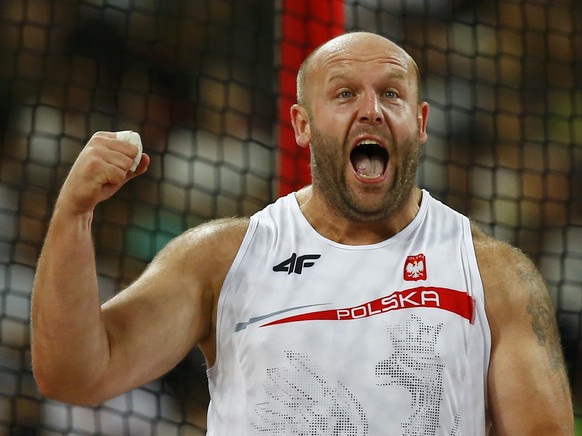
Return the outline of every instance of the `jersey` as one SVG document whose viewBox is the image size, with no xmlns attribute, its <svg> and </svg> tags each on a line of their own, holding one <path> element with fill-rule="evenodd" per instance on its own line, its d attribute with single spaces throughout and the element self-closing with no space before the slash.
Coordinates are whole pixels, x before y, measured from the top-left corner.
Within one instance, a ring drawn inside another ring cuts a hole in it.
<svg viewBox="0 0 582 436">
<path fill-rule="evenodd" d="M 393 237 L 376 244 L 355 246 L 341 244 L 325 238 L 314 229 L 303 215 L 294 194 L 283 197 L 251 217 L 249 227 L 223 285 L 217 307 L 217 352 L 215 364 L 207 370 L 211 400 L 208 412 L 208 435 L 486 435 L 486 383 L 491 341 L 484 306 L 483 288 L 475 256 L 469 220 L 423 191 L 419 212 L 407 226 Z"/>
</svg>

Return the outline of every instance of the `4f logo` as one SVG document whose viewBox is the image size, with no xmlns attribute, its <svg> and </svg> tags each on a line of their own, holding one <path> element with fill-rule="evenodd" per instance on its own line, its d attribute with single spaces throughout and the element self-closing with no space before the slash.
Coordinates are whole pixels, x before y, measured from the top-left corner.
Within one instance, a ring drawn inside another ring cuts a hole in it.
<svg viewBox="0 0 582 436">
<path fill-rule="evenodd" d="M 295 273 L 296 274 L 301 274 L 304 268 L 312 267 L 314 264 L 313 260 L 316 260 L 322 256 L 318 254 L 310 254 L 298 256 L 295 252 L 290 258 L 273 267 L 273 271 L 278 272 L 287 272 L 287 274 Z"/>
</svg>

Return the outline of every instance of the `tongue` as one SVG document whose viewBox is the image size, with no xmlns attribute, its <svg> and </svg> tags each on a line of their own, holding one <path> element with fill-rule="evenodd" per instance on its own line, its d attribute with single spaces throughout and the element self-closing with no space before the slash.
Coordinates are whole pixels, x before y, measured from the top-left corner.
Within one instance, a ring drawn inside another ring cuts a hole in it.
<svg viewBox="0 0 582 436">
<path fill-rule="evenodd" d="M 352 159 L 353 165 L 358 175 L 367 178 L 374 178 L 378 177 L 382 175 L 384 171 L 384 161 L 380 156 L 376 155 L 368 155 L 364 153 L 355 153 Z"/>
</svg>

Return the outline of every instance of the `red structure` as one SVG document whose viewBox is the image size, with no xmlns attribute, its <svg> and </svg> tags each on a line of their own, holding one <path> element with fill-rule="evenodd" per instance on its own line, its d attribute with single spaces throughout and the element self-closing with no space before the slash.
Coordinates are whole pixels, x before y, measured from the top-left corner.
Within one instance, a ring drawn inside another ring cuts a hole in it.
<svg viewBox="0 0 582 436">
<path fill-rule="evenodd" d="M 289 110 L 296 100 L 296 75 L 302 60 L 318 46 L 327 40 L 344 32 L 344 5 L 343 0 L 284 0 L 282 15 L 282 35 L 280 43 L 279 102 L 279 145 L 280 149 L 279 170 L 279 195 L 283 195 L 300 188 L 311 182 L 309 167 L 309 150 L 297 146 L 291 124 Z"/>
</svg>

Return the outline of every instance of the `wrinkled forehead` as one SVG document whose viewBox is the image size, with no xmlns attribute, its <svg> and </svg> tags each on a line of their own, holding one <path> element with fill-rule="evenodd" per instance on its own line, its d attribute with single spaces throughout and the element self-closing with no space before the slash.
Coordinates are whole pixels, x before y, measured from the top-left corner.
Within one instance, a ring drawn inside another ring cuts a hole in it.
<svg viewBox="0 0 582 436">
<path fill-rule="evenodd" d="M 320 62 L 325 65 L 336 62 L 349 61 L 391 61 L 396 63 L 404 68 L 408 67 L 411 60 L 410 56 L 401 48 L 394 43 L 378 35 L 363 33 L 357 33 L 353 34 L 347 34 L 333 39 L 320 47 L 314 54 L 314 61 Z"/>
<path fill-rule="evenodd" d="M 418 78 L 416 65 L 408 53 L 392 42 L 378 35 L 363 33 L 341 35 L 321 46 L 313 53 L 309 63 L 307 74 L 311 77 L 310 81 L 315 85 L 313 81 L 321 83 L 327 77 L 341 71 L 347 72 L 370 67 L 397 72 L 410 81 L 411 85 L 415 86 Z"/>
</svg>

